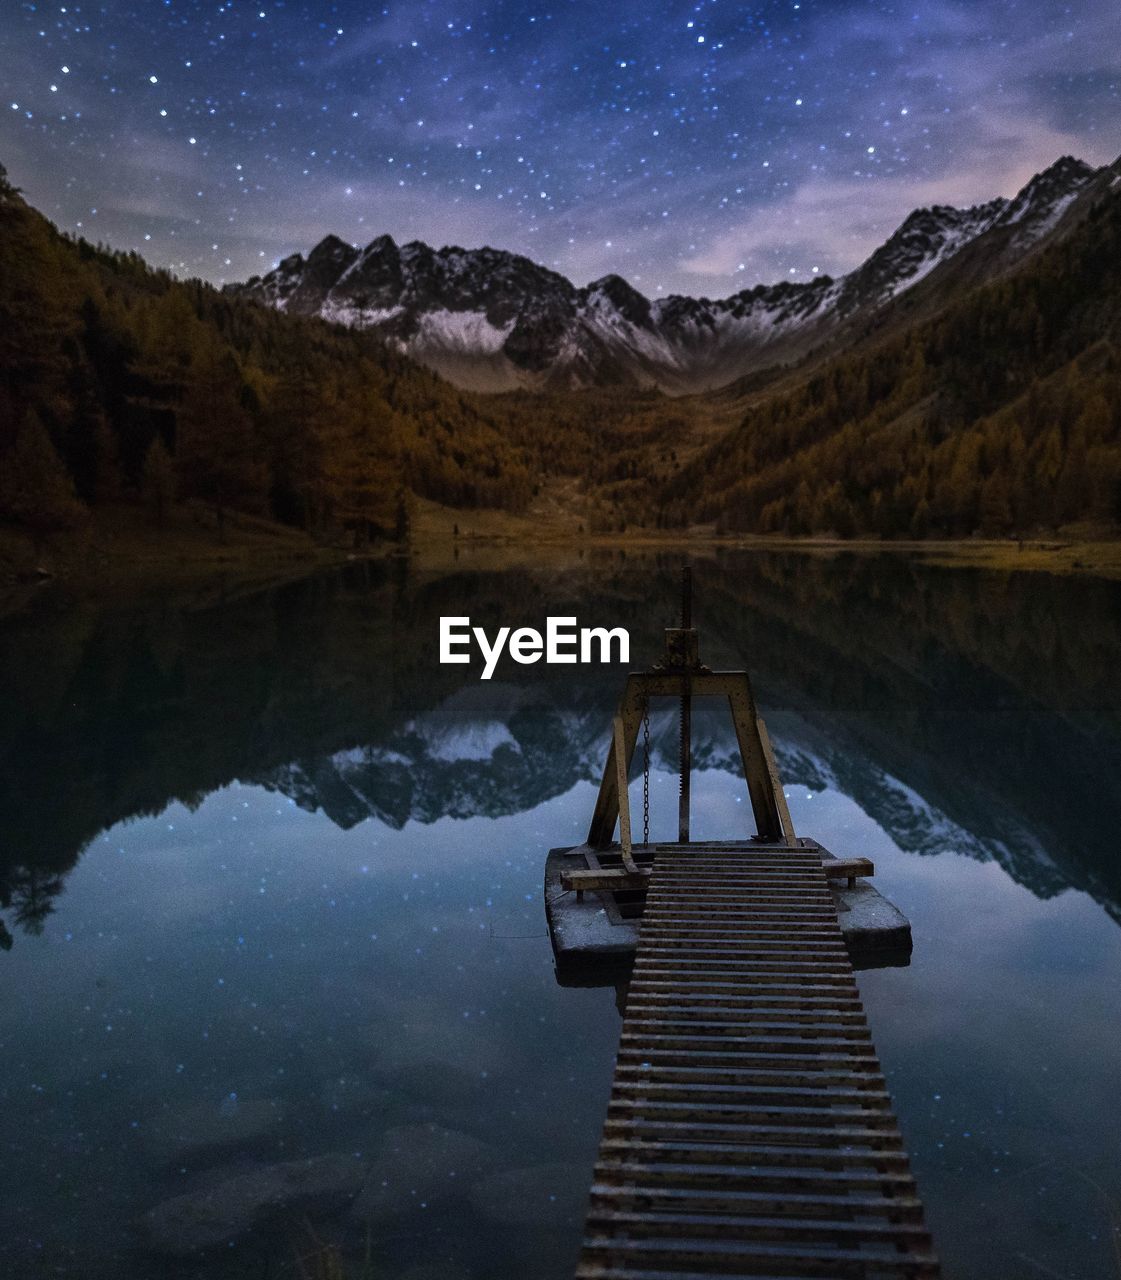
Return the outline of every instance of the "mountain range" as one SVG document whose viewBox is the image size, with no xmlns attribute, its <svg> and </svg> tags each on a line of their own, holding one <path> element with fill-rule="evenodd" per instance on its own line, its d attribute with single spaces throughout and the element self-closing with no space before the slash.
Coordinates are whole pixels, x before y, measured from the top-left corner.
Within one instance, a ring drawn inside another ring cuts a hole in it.
<svg viewBox="0 0 1121 1280">
<path fill-rule="evenodd" d="M 597 784 L 603 768 L 603 721 L 610 707 L 558 705 L 509 685 L 485 691 L 492 704 L 506 702 L 512 715 L 498 718 L 476 712 L 484 700 L 457 693 L 427 715 L 405 725 L 383 741 L 293 762 L 245 779 L 286 796 L 307 812 L 321 812 L 346 831 L 369 819 L 400 831 L 408 822 L 433 823 L 447 818 L 498 817 L 530 808 L 564 794 L 578 783 Z M 985 838 L 855 749 L 851 740 L 840 745 L 798 713 L 786 708 L 773 719 L 777 765 L 787 787 L 850 794 L 902 850 L 930 857 L 949 851 L 981 861 L 995 860 L 1039 897 L 1050 897 L 1071 886 L 1071 869 L 1057 866 L 1036 832 L 999 796 L 979 786 L 983 802 L 972 816 L 998 817 L 1004 833 L 999 841 Z M 695 722 L 693 768 L 740 775 L 741 766 L 732 727 L 718 716 L 701 714 Z M 651 770 L 665 776 L 655 784 L 665 794 L 676 791 L 678 721 L 672 708 L 651 713 Z M 1091 867 L 1082 866 L 1079 884 L 1116 915 L 1120 909 Z M 977 796 L 956 807 L 967 814 Z"/>
<path fill-rule="evenodd" d="M 1057 227 L 1080 192 L 1102 171 L 1067 155 L 1031 179 L 1013 199 L 997 198 L 965 210 L 941 205 L 915 210 L 865 262 L 842 277 L 756 286 L 720 300 L 678 296 L 649 300 L 619 275 L 610 274 L 583 287 L 522 256 L 490 248 L 432 247 L 418 240 L 401 246 L 385 234 L 359 249 L 330 234 L 307 254 L 293 253 L 267 274 L 227 289 L 294 315 L 313 316 L 379 334 L 391 345 L 460 386 L 470 390 L 581 389 L 598 386 L 656 387 L 671 394 L 712 390 L 770 366 L 792 363 L 814 348 L 850 337 L 893 300 L 976 245 L 978 260 L 969 283 L 976 284 L 1018 264 Z"/>
<path fill-rule="evenodd" d="M 320 539 L 361 547 L 378 538 L 409 536 L 414 498 L 428 504 L 426 538 L 460 523 L 456 512 L 498 511 L 500 528 L 591 538 L 634 530 L 901 538 L 1040 535 L 1114 536 L 1121 528 L 1121 160 L 1098 170 L 1064 157 L 1016 195 L 962 212 L 941 206 L 916 212 L 863 265 L 842 278 L 756 288 L 726 300 L 644 298 L 617 276 L 578 289 L 555 273 L 508 253 L 397 245 L 383 236 L 362 252 L 332 238 L 264 278 L 226 292 L 153 269 L 139 257 L 62 235 L 0 175 L 0 524 L 20 530 L 12 563 L 39 563 L 35 538 L 76 537 L 88 515 L 143 504 L 158 538 L 165 515 L 193 519 L 188 504 L 203 504 L 219 530 L 227 513 L 262 516 Z M 482 388 L 532 387 L 512 395 L 477 394 Z"/>
</svg>

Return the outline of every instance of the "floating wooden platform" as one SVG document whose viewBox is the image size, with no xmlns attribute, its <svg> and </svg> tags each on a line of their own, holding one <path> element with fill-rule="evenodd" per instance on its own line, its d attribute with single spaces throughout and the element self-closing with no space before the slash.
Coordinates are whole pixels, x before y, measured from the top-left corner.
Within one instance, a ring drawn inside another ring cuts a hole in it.
<svg viewBox="0 0 1121 1280">
<path fill-rule="evenodd" d="M 637 948 L 640 924 L 647 896 L 646 886 L 586 890 L 580 896 L 564 887 L 573 870 L 616 872 L 622 865 L 618 845 L 599 850 L 582 845 L 550 850 L 545 865 L 545 894 L 546 914 L 561 983 L 576 985 L 610 985 L 628 968 Z M 828 875 L 829 889 L 838 914 L 842 936 L 855 969 L 908 965 L 912 949 L 911 926 L 906 917 L 867 880 L 872 869 L 870 862 L 862 876 Z M 649 870 L 658 851 L 683 846 L 656 843 L 633 846 L 633 856 L 640 867 Z M 816 850 L 828 869 L 830 861 L 847 867 L 815 840 L 798 839 L 799 847 Z M 744 841 L 698 843 L 687 846 L 696 851 L 743 849 Z"/>
<path fill-rule="evenodd" d="M 718 844 L 659 844 L 645 897 L 614 1077 L 577 1275 L 582 1280 L 697 1280 L 701 1277 L 936 1277 L 939 1270 L 854 979 L 853 969 L 818 846 L 749 842 Z"/>
</svg>

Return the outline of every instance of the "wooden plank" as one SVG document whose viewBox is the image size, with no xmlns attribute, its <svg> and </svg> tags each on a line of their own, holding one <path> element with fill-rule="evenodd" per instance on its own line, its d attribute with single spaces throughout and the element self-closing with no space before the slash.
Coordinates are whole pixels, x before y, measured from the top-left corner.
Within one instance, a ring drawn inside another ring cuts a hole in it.
<svg viewBox="0 0 1121 1280">
<path fill-rule="evenodd" d="M 756 1212 L 762 1210 L 785 1217 L 811 1217 L 821 1220 L 850 1218 L 854 1215 L 882 1215 L 905 1221 L 917 1221 L 922 1219 L 922 1203 L 916 1195 L 891 1196 L 871 1194 L 788 1193 L 729 1189 L 718 1187 L 661 1185 L 656 1182 L 646 1184 L 628 1169 L 624 1175 L 632 1180 L 622 1185 L 612 1180 L 612 1169 L 597 1168 L 596 1180 L 591 1189 L 592 1204 L 604 1206 L 644 1205 L 648 1208 L 663 1205 L 670 1208 L 682 1207 L 726 1213 L 740 1208 Z"/>
<path fill-rule="evenodd" d="M 623 781 L 622 792 L 626 795 L 626 781 L 641 721 L 641 697 L 636 683 L 638 677 L 631 675 L 615 717 L 622 720 L 624 733 L 622 747 L 618 745 L 613 725 L 613 734 L 589 831 L 587 843 L 594 848 L 604 848 L 611 844 L 616 824 L 620 816 L 620 797 L 619 780 L 621 772 Z"/>
<path fill-rule="evenodd" d="M 762 719 L 757 717 L 757 730 L 760 741 L 768 779 L 772 789 L 782 834 L 789 843 L 794 843 L 794 829 L 774 757 L 773 751 L 765 724 Z"/>
<path fill-rule="evenodd" d="M 738 1247 L 726 1241 L 690 1242 L 642 1238 L 633 1231 L 621 1238 L 591 1233 L 586 1237 L 585 1254 L 578 1266 L 577 1278 L 594 1277 L 605 1280 L 619 1274 L 635 1280 L 656 1276 L 663 1280 L 669 1275 L 696 1276 L 706 1274 L 761 1276 L 785 1275 L 824 1277 L 834 1280 L 860 1275 L 926 1277 L 939 1275 L 934 1255 L 916 1250 L 905 1254 L 893 1246 L 874 1251 L 865 1248 L 847 1250 L 767 1241 Z M 612 1272 L 595 1265 L 609 1258 L 617 1264 L 625 1262 L 632 1269 Z M 633 1271 L 635 1263 L 650 1270 Z"/>
<path fill-rule="evenodd" d="M 642 869 L 631 871 L 624 869 L 586 870 L 578 869 L 561 871 L 561 884 L 563 889 L 576 891 L 579 895 L 586 891 L 622 891 L 646 889 L 650 882 L 650 874 L 648 870 Z"/>
</svg>

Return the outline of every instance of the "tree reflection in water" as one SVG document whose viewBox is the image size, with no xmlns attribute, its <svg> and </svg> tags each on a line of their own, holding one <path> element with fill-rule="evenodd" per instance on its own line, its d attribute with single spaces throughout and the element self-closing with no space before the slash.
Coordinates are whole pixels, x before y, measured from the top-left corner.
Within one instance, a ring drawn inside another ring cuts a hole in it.
<svg viewBox="0 0 1121 1280">
<path fill-rule="evenodd" d="M 549 612 L 630 628 L 636 662 L 660 651 L 660 628 L 673 618 L 676 568 L 672 557 L 603 556 L 563 572 L 502 571 L 415 575 L 371 564 L 232 598 L 174 605 L 146 600 L 107 608 L 52 598 L 0 631 L 0 701 L 7 713 L 0 735 L 0 902 L 18 927 L 37 931 L 80 853 L 102 830 L 125 818 L 159 813 L 174 799 L 191 806 L 237 777 L 282 790 L 346 827 L 371 815 L 397 829 L 407 820 L 519 812 L 596 775 L 619 673 L 591 668 L 502 667 L 499 681 L 479 687 L 475 670 L 436 664 L 438 617 L 466 613 L 481 625 L 542 624 Z M 1081 886 L 1121 917 L 1121 872 L 1105 854 L 1121 815 L 1116 779 L 1121 763 L 1121 588 L 1102 582 L 926 568 L 896 556 L 726 554 L 698 564 L 698 608 L 709 663 L 751 667 L 788 783 L 831 781 L 875 816 L 905 850 L 934 854 L 948 837 L 977 857 L 994 857 L 1039 896 Z M 698 766 L 734 767 L 733 745 L 716 724 L 697 744 Z M 503 734 L 509 750 L 447 752 L 442 739 Z M 671 727 L 654 746 L 672 761 Z"/>
</svg>

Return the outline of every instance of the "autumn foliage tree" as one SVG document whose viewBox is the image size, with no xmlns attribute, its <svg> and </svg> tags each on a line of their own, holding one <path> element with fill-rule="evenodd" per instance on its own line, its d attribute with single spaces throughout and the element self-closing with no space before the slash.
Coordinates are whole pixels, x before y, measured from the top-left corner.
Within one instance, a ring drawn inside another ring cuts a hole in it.
<svg viewBox="0 0 1121 1280">
<path fill-rule="evenodd" d="M 1121 199 L 1112 188 L 1098 196 L 1079 228 L 1026 263 L 1022 270 L 960 295 L 931 318 L 886 332 L 753 395 L 741 425 L 704 450 L 666 485 L 665 500 L 670 508 L 733 530 L 897 537 L 994 535 L 1092 521 L 1099 529 L 1116 528 L 1121 510 Z"/>
<path fill-rule="evenodd" d="M 454 506 L 524 507 L 532 493 L 531 450 L 511 429 L 505 408 L 460 392 L 363 334 L 276 313 L 226 296 L 198 281 L 177 282 L 132 254 L 120 254 L 61 236 L 0 175 L 0 470 L 8 462 L 0 521 L 37 530 L 37 536 L 69 526 L 84 510 L 121 502 L 145 502 L 160 528 L 176 500 L 208 506 L 220 527 L 234 511 L 265 515 L 316 535 L 361 544 L 395 534 L 400 490 Z M 27 496 L 40 483 L 39 507 Z"/>
<path fill-rule="evenodd" d="M 73 485 L 41 420 L 35 412 L 29 409 L 8 447 L 0 456 L 0 520 L 19 525 L 31 533 L 37 545 L 49 534 L 75 527 L 81 520 L 83 510 L 75 495 Z"/>
<path fill-rule="evenodd" d="M 1121 528 L 1121 196 L 1105 187 L 1073 231 L 1043 246 L 1017 269 L 985 284 L 958 288 L 934 306 L 909 312 L 907 294 L 845 349 L 816 351 L 797 367 L 766 370 L 714 398 L 674 401 L 649 388 L 484 396 L 458 390 L 363 332 L 283 314 L 150 268 L 138 255 L 117 253 L 60 235 L 0 176 L 0 522 L 29 529 L 40 539 L 73 527 L 86 511 L 122 503 L 147 504 L 157 528 L 173 513 L 205 506 L 223 527 L 230 512 L 260 514 L 318 537 L 358 545 L 399 535 L 418 498 L 456 508 L 526 512 L 545 487 L 580 502 L 580 517 L 594 532 L 677 528 L 708 520 L 722 531 L 884 537 L 998 536 L 1089 521 L 1104 532 Z"/>
<path fill-rule="evenodd" d="M 226 513 L 232 508 L 258 511 L 263 504 L 266 472 L 255 435 L 253 419 L 244 401 L 236 358 L 208 333 L 194 353 L 186 378 L 184 394 L 176 415 L 176 471 L 179 493 L 200 499 L 213 509 L 220 530 L 224 528 Z"/>
</svg>

